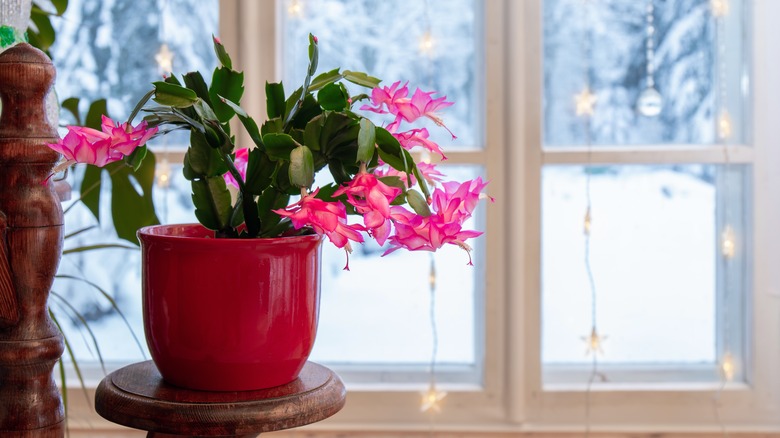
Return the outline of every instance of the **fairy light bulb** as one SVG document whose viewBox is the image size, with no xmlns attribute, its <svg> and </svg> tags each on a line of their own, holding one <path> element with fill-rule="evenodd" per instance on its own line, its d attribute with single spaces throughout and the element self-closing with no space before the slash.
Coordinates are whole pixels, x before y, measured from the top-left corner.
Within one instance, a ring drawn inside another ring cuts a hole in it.
<svg viewBox="0 0 780 438">
<path fill-rule="evenodd" d="M 591 210 L 589 206 L 588 207 L 585 214 L 583 226 L 584 235 L 589 236 L 591 231 L 591 222 L 592 224 L 591 215 Z"/>
<path fill-rule="evenodd" d="M 736 366 L 734 358 L 730 352 L 726 352 L 723 356 L 721 360 L 720 367 L 720 371 L 723 379 L 727 381 L 733 381 L 735 374 L 736 370 Z"/>
<path fill-rule="evenodd" d="M 163 43 L 160 48 L 157 54 L 155 55 L 155 59 L 162 73 L 165 74 L 169 73 L 173 71 L 173 65 L 174 55 L 167 44 Z"/>
<path fill-rule="evenodd" d="M 420 39 L 419 48 L 421 53 L 427 56 L 431 56 L 433 53 L 436 45 L 436 41 L 432 35 L 430 31 L 426 31 Z"/>
<path fill-rule="evenodd" d="M 597 100 L 597 96 L 591 92 L 587 86 L 578 94 L 574 96 L 575 101 L 576 113 L 577 116 L 592 116 L 594 112 L 594 106 Z"/>
<path fill-rule="evenodd" d="M 730 137 L 732 133 L 732 125 L 730 116 L 727 110 L 723 109 L 719 115 L 717 124 L 718 130 L 718 136 L 720 140 L 724 140 Z"/>
<path fill-rule="evenodd" d="M 436 283 L 437 279 L 436 274 L 435 263 L 433 259 L 431 259 L 429 275 L 429 286 L 431 291 L 434 291 L 436 288 Z"/>
<path fill-rule="evenodd" d="M 432 382 L 427 391 L 423 392 L 420 408 L 421 412 L 440 413 L 442 408 L 442 401 L 448 394 L 444 391 L 439 391 Z"/>
<path fill-rule="evenodd" d="M 586 356 L 592 354 L 603 354 L 602 344 L 607 338 L 607 336 L 600 336 L 597 331 L 595 326 L 593 326 L 590 335 L 586 337 L 582 337 L 581 339 L 586 342 Z"/>
<path fill-rule="evenodd" d="M 289 5 L 288 8 L 288 12 L 289 16 L 296 18 L 298 18 L 302 17 L 303 13 L 303 7 L 300 1 L 301 0 L 292 0 Z"/>
<path fill-rule="evenodd" d="M 156 167 L 155 172 L 155 177 L 158 187 L 162 188 L 166 188 L 170 187 L 171 181 L 171 167 L 167 159 L 163 158 Z"/>
<path fill-rule="evenodd" d="M 736 244 L 735 239 L 735 234 L 733 228 L 728 224 L 724 229 L 721 235 L 721 252 L 725 258 L 730 259 L 734 257 L 735 253 Z"/>
<path fill-rule="evenodd" d="M 710 0 L 710 6 L 711 12 L 714 17 L 719 18 L 725 17 L 729 12 L 729 0 Z"/>
</svg>

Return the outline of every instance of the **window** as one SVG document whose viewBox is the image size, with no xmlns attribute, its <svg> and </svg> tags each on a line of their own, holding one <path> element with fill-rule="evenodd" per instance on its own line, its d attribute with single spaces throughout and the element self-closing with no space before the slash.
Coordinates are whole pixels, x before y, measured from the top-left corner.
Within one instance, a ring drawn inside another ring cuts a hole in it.
<svg viewBox="0 0 780 438">
<path fill-rule="evenodd" d="M 331 66 L 370 71 L 387 80 L 406 79 L 439 91 L 456 101 L 459 140 L 448 150 L 448 171 L 455 176 L 484 175 L 497 202 L 480 211 L 474 226 L 488 231 L 476 250 L 475 268 L 459 269 L 463 253 L 442 253 L 437 264 L 441 283 L 436 294 L 440 336 L 438 382 L 448 393 L 441 413 L 433 417 L 419 411 L 420 391 L 426 387 L 431 342 L 428 325 L 427 257 L 378 258 L 379 248 L 369 247 L 351 261 L 352 273 L 341 273 L 342 252 L 324 255 L 330 266 L 323 285 L 322 323 L 314 358 L 335 367 L 346 379 L 349 391 L 347 407 L 326 425 L 314 425 L 309 431 L 331 437 L 347 431 L 382 432 L 445 430 L 464 436 L 482 436 L 486 430 L 504 433 L 599 430 L 620 431 L 730 431 L 778 429 L 779 395 L 775 374 L 780 364 L 780 300 L 780 273 L 770 265 L 780 253 L 775 224 L 780 223 L 780 206 L 772 188 L 780 186 L 777 116 L 780 112 L 780 67 L 774 42 L 780 40 L 780 3 L 770 0 L 732 0 L 723 30 L 712 20 L 710 7 L 719 2 L 654 0 L 654 83 L 664 100 L 658 117 L 637 117 L 636 102 L 647 84 L 647 1 L 499 0 L 485 1 L 262 0 L 219 2 L 220 36 L 246 74 L 249 114 L 264 114 L 264 81 L 299 82 L 301 60 L 294 59 L 310 30 L 321 38 L 323 53 L 320 72 Z M 583 231 L 588 179 L 590 186 L 592 225 L 590 261 L 596 284 L 598 330 L 606 336 L 598 366 L 609 379 L 587 387 L 593 365 L 584 341 L 592 324 Z M 376 263 L 392 263 L 409 271 L 408 282 L 369 291 L 357 289 Z M 433 33 L 442 32 L 440 58 L 425 59 L 417 48 L 426 3 Z M 587 83 L 598 98 L 590 126 L 572 110 L 573 98 Z M 734 381 L 722 386 L 716 373 L 717 363 L 728 350 L 739 364 Z M 186 184 L 168 191 L 168 221 L 185 220 L 172 205 L 189 194 Z M 736 252 L 727 262 L 722 256 L 724 226 L 731 225 Z M 719 109 L 727 109 L 732 130 L 727 142 L 718 138 Z M 70 409 L 85 431 L 95 421 L 87 406 Z M 214 26 L 214 10 L 197 14 L 201 26 Z M 148 29 L 152 57 L 158 46 L 157 30 Z M 157 145 L 177 162 L 175 144 Z M 425 68 L 405 68 L 418 62 L 447 74 L 429 74 Z M 179 1 L 169 0 L 164 8 L 184 7 Z M 381 47 L 388 59 L 376 58 L 375 47 Z M 340 56 L 325 54 L 331 43 Z M 726 51 L 718 46 L 725 31 Z M 348 19 L 354 11 L 367 19 Z M 80 403 L 76 389 L 69 400 Z M 408 347 L 399 341 L 415 337 Z"/>
<path fill-rule="evenodd" d="M 595 353 L 605 380 L 719 381 L 718 364 L 730 357 L 737 382 L 745 380 L 744 314 L 749 295 L 750 209 L 752 160 L 747 158 L 746 103 L 750 96 L 746 38 L 743 31 L 750 16 L 745 2 L 731 1 L 728 14 L 718 19 L 709 1 L 690 2 L 684 8 L 674 2 L 613 0 L 595 3 L 561 0 L 543 2 L 544 104 L 542 190 L 542 355 L 546 383 L 569 381 L 564 372 L 590 368 Z M 578 114 L 574 98 L 587 87 L 597 98 L 592 114 Z M 606 339 L 593 353 L 581 337 L 588 338 L 594 325 Z M 648 92 L 661 101 L 660 107 L 646 109 Z M 583 219 L 589 210 L 589 237 L 583 233 Z M 570 26 L 562 25 L 573 15 L 581 17 Z M 723 245 L 736 245 L 726 256 Z M 629 368 L 646 373 L 620 373 Z M 588 381 L 578 374 L 574 381 Z"/>
</svg>

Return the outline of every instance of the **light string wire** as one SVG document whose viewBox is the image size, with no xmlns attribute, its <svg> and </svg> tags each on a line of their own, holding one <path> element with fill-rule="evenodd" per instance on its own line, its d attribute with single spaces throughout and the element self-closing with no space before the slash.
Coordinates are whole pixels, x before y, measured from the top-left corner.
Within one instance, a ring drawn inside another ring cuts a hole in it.
<svg viewBox="0 0 780 438">
<path fill-rule="evenodd" d="M 591 398 L 593 384 L 599 376 L 603 377 L 599 371 L 598 355 L 601 351 L 600 343 L 603 338 L 597 332 L 597 290 L 591 262 L 591 232 L 592 218 L 591 171 L 593 146 L 592 127 L 593 106 L 595 102 L 595 96 L 590 96 L 592 69 L 591 61 L 592 51 L 591 6 L 589 0 L 584 0 L 584 22 L 585 34 L 581 40 L 581 45 L 585 83 L 585 90 L 578 100 L 578 114 L 584 117 L 583 122 L 587 152 L 586 181 L 585 185 L 586 207 L 583 230 L 584 238 L 584 264 L 588 280 L 591 302 L 591 331 L 584 339 L 587 344 L 586 353 L 592 353 L 591 370 L 587 383 L 585 394 L 585 437 L 591 436 Z M 582 108 L 580 99 L 588 99 L 587 105 Z"/>
<path fill-rule="evenodd" d="M 723 392 L 728 382 L 733 378 L 734 368 L 733 358 L 730 351 L 731 339 L 730 313 L 728 304 L 731 294 L 731 277 L 730 272 L 733 267 L 733 258 L 735 249 L 734 234 L 731 224 L 731 209 L 728 200 L 730 196 L 731 162 L 728 140 L 731 134 L 730 118 L 727 109 L 726 60 L 726 16 L 728 9 L 727 0 L 712 0 L 711 5 L 711 10 L 715 23 L 715 30 L 717 46 L 717 55 L 718 107 L 716 126 L 716 138 L 724 153 L 724 175 L 722 183 L 725 194 L 722 198 L 723 206 L 723 215 L 725 226 L 719 237 L 720 241 L 719 251 L 723 261 L 722 314 L 724 328 L 722 350 L 717 365 L 720 382 L 716 391 L 712 398 L 714 416 L 722 436 L 728 437 L 729 433 L 722 417 L 721 402 Z"/>
</svg>

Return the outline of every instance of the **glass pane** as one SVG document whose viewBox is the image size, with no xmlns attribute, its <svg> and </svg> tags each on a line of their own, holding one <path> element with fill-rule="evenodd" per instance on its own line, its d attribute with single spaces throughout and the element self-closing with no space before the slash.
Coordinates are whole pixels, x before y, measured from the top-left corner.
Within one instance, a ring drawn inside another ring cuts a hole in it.
<svg viewBox="0 0 780 438">
<path fill-rule="evenodd" d="M 62 19 L 52 18 L 57 32 L 57 40 L 51 51 L 58 74 L 56 88 L 60 101 L 73 96 L 82 99 L 81 112 L 86 112 L 88 103 L 100 98 L 107 98 L 109 113 L 117 120 L 128 116 L 134 104 L 162 75 L 154 58 L 164 41 L 174 54 L 174 71 L 180 73 L 195 69 L 212 69 L 216 63 L 211 41 L 211 34 L 217 34 L 218 0 L 111 0 L 99 2 L 83 0 L 70 0 L 66 14 Z M 89 323 L 97 339 L 104 361 L 136 361 L 142 358 L 141 350 L 135 346 L 131 333 L 112 305 L 94 288 L 85 283 L 71 280 L 58 280 L 53 288 L 63 299 L 52 299 L 53 307 L 78 359 L 88 361 L 98 358 L 90 337 L 65 303 L 72 305 Z M 145 348 L 141 318 L 140 269 L 140 255 L 137 250 L 121 250 L 112 249 L 64 255 L 60 267 L 60 273 L 82 277 L 98 285 L 115 301 Z M 171 189 L 155 188 L 155 202 L 162 222 L 195 222 L 190 199 L 190 184 L 182 178 L 180 165 L 171 168 Z M 102 224 L 99 228 L 65 240 L 65 248 L 102 243 L 124 243 L 117 240 L 110 224 L 110 183 L 106 182 L 101 204 Z M 96 224 L 95 220 L 82 204 L 65 214 L 65 234 Z M 161 148 L 185 139 L 167 137 L 151 147 Z M 63 112 L 63 123 L 73 122 Z"/>
<path fill-rule="evenodd" d="M 745 182 L 750 174 L 746 166 L 679 165 L 675 166 L 623 166 L 590 167 L 591 219 L 590 260 L 596 293 L 596 318 L 599 334 L 607 336 L 598 362 L 606 364 L 713 364 L 727 351 L 741 358 L 741 330 L 744 308 L 746 260 Z M 580 166 L 550 166 L 543 170 L 542 252 L 543 318 L 542 358 L 545 364 L 590 364 L 585 338 L 590 334 L 592 319 L 592 302 L 585 257 L 586 239 L 583 231 L 587 200 L 587 168 Z M 722 255 L 723 231 L 728 226 L 732 228 L 737 253 L 725 263 Z"/>
<path fill-rule="evenodd" d="M 396 81 L 409 82 L 410 89 L 436 90 L 456 104 L 442 113 L 445 123 L 459 139 L 453 143 L 447 131 L 429 125 L 432 140 L 445 147 L 482 148 L 483 131 L 483 94 L 481 90 L 481 52 L 480 3 L 473 0 L 422 1 L 413 0 L 376 1 L 372 0 L 285 0 L 281 2 L 283 38 L 283 78 L 288 93 L 302 84 L 308 63 L 307 47 L 309 32 L 318 36 L 320 51 L 318 74 L 339 67 L 345 69 L 366 72 L 383 80 L 382 85 L 388 86 Z M 382 117 L 372 117 L 376 123 L 390 123 Z M 426 22 L 430 22 L 430 39 L 426 40 Z M 355 86 L 351 93 L 361 93 L 366 91 Z M 420 48 L 425 41 L 430 41 L 430 49 Z"/>
<path fill-rule="evenodd" d="M 429 364 L 434 348 L 430 316 L 431 300 L 429 286 L 431 253 L 398 251 L 384 257 L 380 257 L 386 248 L 379 247 L 373 240 L 356 246 L 349 258 L 350 271 L 343 270 L 346 260 L 345 252 L 326 242 L 323 250 L 322 299 L 318 337 L 312 356 L 312 360 L 330 363 Z M 437 349 L 437 363 L 472 365 L 476 362 L 475 323 L 477 303 L 476 284 L 485 262 L 481 239 L 475 239 L 472 254 L 475 266 L 466 266 L 469 256 L 462 250 L 450 245 L 435 253 L 436 284 L 435 309 L 438 338 Z M 451 179 L 461 180 L 472 179 L 482 174 L 482 169 L 475 166 L 438 166 Z M 463 228 L 483 230 L 484 202 Z M 390 271 L 398 274 L 388 278 L 384 273 Z M 374 281 L 381 276 L 382 282 Z"/>
<path fill-rule="evenodd" d="M 577 0 L 545 0 L 543 21 L 544 105 L 544 145 L 549 146 L 581 145 L 587 143 L 587 130 L 593 144 L 605 145 L 654 144 L 673 143 L 710 144 L 720 141 L 735 143 L 747 141 L 744 124 L 749 83 L 746 71 L 745 4 L 739 0 L 729 1 L 729 14 L 717 21 L 713 16 L 710 0 L 670 1 L 607 0 L 592 2 Z M 575 97 L 587 86 L 597 96 L 591 121 L 576 114 Z M 651 64 L 653 88 L 661 95 L 661 112 L 654 116 L 642 103 L 649 105 L 650 98 L 641 94 L 648 88 L 648 64 Z M 727 111 L 731 133 L 723 140 L 719 139 L 717 130 L 722 110 Z M 648 4 L 652 4 L 652 21 L 648 20 Z M 651 35 L 651 53 L 648 52 L 648 34 Z"/>
</svg>

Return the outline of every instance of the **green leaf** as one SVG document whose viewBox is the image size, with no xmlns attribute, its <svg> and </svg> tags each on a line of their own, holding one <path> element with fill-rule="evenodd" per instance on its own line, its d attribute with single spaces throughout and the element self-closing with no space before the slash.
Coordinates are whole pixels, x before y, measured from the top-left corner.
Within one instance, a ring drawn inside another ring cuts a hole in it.
<svg viewBox="0 0 780 438">
<path fill-rule="evenodd" d="M 70 112 L 74 117 L 75 125 L 82 126 L 81 117 L 80 118 L 79 107 L 80 99 L 75 97 L 70 98 L 66 99 L 61 103 L 61 107 L 66 110 Z"/>
<path fill-rule="evenodd" d="M 305 128 L 304 133 L 303 140 L 304 138 L 304 144 L 314 151 L 320 151 L 320 137 L 322 129 L 322 126 L 326 118 L 321 115 L 314 118 L 308 122 Z"/>
<path fill-rule="evenodd" d="M 212 35 L 214 49 L 217 57 L 221 64 L 228 69 L 232 69 L 232 62 L 230 57 L 221 42 L 216 36 Z"/>
<path fill-rule="evenodd" d="M 308 76 L 313 76 L 316 71 L 318 63 L 319 53 L 317 41 L 316 37 L 310 33 L 309 36 L 309 47 L 308 51 L 309 57 L 309 63 Z"/>
<path fill-rule="evenodd" d="M 265 88 L 266 94 L 266 100 L 267 114 L 269 119 L 284 116 L 285 104 L 284 87 L 281 83 L 272 83 L 266 82 Z"/>
<path fill-rule="evenodd" d="M 355 84 L 369 88 L 374 88 L 378 86 L 381 81 L 382 80 L 375 77 L 369 76 L 368 74 L 361 72 L 356 72 L 345 70 L 342 72 L 344 79 Z"/>
<path fill-rule="evenodd" d="M 133 120 L 143 107 L 154 94 L 155 90 L 151 90 L 145 94 L 139 101 L 134 108 L 128 117 L 127 122 L 128 124 L 132 124 Z"/>
<path fill-rule="evenodd" d="M 102 169 L 96 166 L 91 165 L 87 165 L 81 182 L 80 191 L 81 201 L 94 216 L 98 223 L 100 223 L 100 192 Z"/>
<path fill-rule="evenodd" d="M 281 133 L 283 130 L 283 122 L 281 118 L 274 118 L 268 120 L 262 125 L 260 133 L 263 138 L 268 134 Z"/>
<path fill-rule="evenodd" d="M 404 154 L 405 150 L 400 145 L 397 139 L 390 134 L 386 129 L 377 127 L 376 130 L 376 142 L 379 147 L 378 151 L 381 159 L 395 169 L 411 175 L 412 169 L 410 164 L 414 162 L 409 160 L 407 154 Z"/>
<path fill-rule="evenodd" d="M 236 114 L 249 135 L 257 147 L 261 150 L 265 149 L 257 124 L 239 105 L 225 98 L 220 96 L 221 101 L 230 107 Z"/>
<path fill-rule="evenodd" d="M 211 107 L 203 100 L 199 100 L 192 106 L 198 116 L 203 120 L 218 121 L 218 119 Z"/>
<path fill-rule="evenodd" d="M 290 135 L 281 133 L 272 133 L 263 136 L 262 140 L 265 145 L 268 156 L 274 160 L 290 160 L 290 152 L 299 145 L 295 141 Z"/>
<path fill-rule="evenodd" d="M 108 114 L 107 108 L 107 104 L 106 99 L 98 99 L 91 104 L 88 110 L 85 120 L 85 126 L 98 130 L 101 130 L 102 116 Z"/>
<path fill-rule="evenodd" d="M 187 152 L 187 165 L 192 172 L 195 178 L 213 177 L 222 175 L 229 170 L 221 156 L 219 150 L 214 148 L 209 145 L 204 134 L 197 131 L 191 131 L 190 140 L 190 145 Z"/>
<path fill-rule="evenodd" d="M 289 172 L 291 184 L 298 187 L 311 187 L 314 180 L 314 170 L 313 159 L 311 151 L 308 147 L 301 145 L 292 150 L 290 154 L 290 170 Z"/>
<path fill-rule="evenodd" d="M 255 148 L 250 150 L 247 167 L 246 180 L 246 189 L 254 195 L 260 195 L 270 186 L 276 165 L 270 160 L 266 154 Z"/>
<path fill-rule="evenodd" d="M 177 108 L 187 108 L 193 105 L 198 99 L 197 94 L 193 90 L 171 83 L 162 81 L 158 81 L 153 83 L 155 87 L 155 94 L 154 101 L 161 105 Z"/>
<path fill-rule="evenodd" d="M 147 154 L 148 150 L 145 144 L 144 146 L 137 147 L 130 155 L 126 156 L 123 160 L 127 165 L 132 167 L 134 171 L 138 170 Z"/>
<path fill-rule="evenodd" d="M 313 92 L 319 90 L 328 85 L 338 81 L 344 77 L 340 72 L 338 68 L 337 68 L 330 71 L 322 73 L 314 78 L 311 83 L 309 87 L 309 91 Z"/>
<path fill-rule="evenodd" d="M 135 172 L 129 167 L 120 162 L 111 163 L 109 166 L 115 165 L 118 169 L 110 169 L 112 185 L 111 200 L 112 218 L 118 237 L 133 243 L 137 245 L 136 231 L 142 227 L 159 223 L 153 203 L 153 187 L 155 175 L 156 157 L 150 150 L 141 165 Z M 137 191 L 136 187 L 140 188 L 141 192 Z"/>
<path fill-rule="evenodd" d="M 200 179 L 192 181 L 192 199 L 195 206 L 195 214 L 201 224 L 205 227 L 214 230 L 221 230 L 229 226 L 232 210 L 230 193 L 227 189 L 224 179 L 220 176 L 216 176 L 205 179 Z"/>
<path fill-rule="evenodd" d="M 31 33 L 28 29 L 28 35 L 34 35 L 36 43 L 35 46 L 45 52 L 53 45 L 56 39 L 56 33 L 52 25 L 50 17 L 46 15 L 35 14 L 31 14 L 30 19 L 35 26 L 35 30 Z"/>
<path fill-rule="evenodd" d="M 424 197 L 420 193 L 413 189 L 409 189 L 406 194 L 407 201 L 409 204 L 418 215 L 426 217 L 431 215 L 430 209 Z"/>
<path fill-rule="evenodd" d="M 211 106 L 211 99 L 209 94 L 208 87 L 205 81 L 200 72 L 190 72 L 183 75 L 183 79 L 186 87 L 194 91 L 198 97 L 202 99 L 205 103 Z"/>
<path fill-rule="evenodd" d="M 358 147 L 357 160 L 358 162 L 369 163 L 373 158 L 376 147 L 376 127 L 368 118 L 362 118 L 360 121 L 360 130 L 358 136 Z"/>
<path fill-rule="evenodd" d="M 264 237 L 268 237 L 268 232 L 274 228 L 278 224 L 282 221 L 282 217 L 272 211 L 285 208 L 289 203 L 289 195 L 273 189 L 270 189 L 263 192 L 258 198 L 257 205 L 258 211 L 262 225 L 260 235 Z"/>
<path fill-rule="evenodd" d="M 71 254 L 74 253 L 87 252 L 95 250 L 108 249 L 117 249 L 138 250 L 138 246 L 131 246 L 119 244 L 96 244 L 94 245 L 90 245 L 80 246 L 63 250 L 63 255 Z"/>
<path fill-rule="evenodd" d="M 339 186 L 350 181 L 351 179 L 342 162 L 337 160 L 330 160 L 328 163 L 329 170 L 335 181 Z"/>
<path fill-rule="evenodd" d="M 222 102 L 219 96 L 222 96 L 233 102 L 240 102 L 244 89 L 243 84 L 244 74 L 232 70 L 226 67 L 222 67 L 214 71 L 211 85 L 209 89 L 209 95 L 212 103 L 212 107 L 220 122 L 226 122 L 234 115 L 234 111 L 226 104 Z"/>
<path fill-rule="evenodd" d="M 320 90 L 317 96 L 320 105 L 324 110 L 343 111 L 348 107 L 348 94 L 345 88 L 340 84 L 333 83 L 326 86 Z"/>
<path fill-rule="evenodd" d="M 51 2 L 54 6 L 56 10 L 56 14 L 61 17 L 66 11 L 68 7 L 68 0 L 51 0 Z"/>
</svg>

